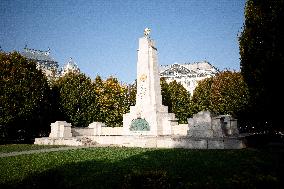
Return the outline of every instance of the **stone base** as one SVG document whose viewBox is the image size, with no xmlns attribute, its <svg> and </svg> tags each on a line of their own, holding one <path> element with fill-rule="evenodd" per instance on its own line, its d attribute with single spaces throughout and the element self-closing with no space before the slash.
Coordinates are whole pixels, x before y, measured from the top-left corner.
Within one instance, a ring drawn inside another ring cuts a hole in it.
<svg viewBox="0 0 284 189">
<path fill-rule="evenodd" d="M 172 113 L 168 113 L 168 107 L 162 105 L 156 108 L 151 107 L 147 108 L 142 112 L 140 112 L 139 107 L 133 106 L 130 107 L 130 112 L 123 115 L 123 135 L 136 135 L 136 136 L 140 135 L 149 136 L 170 135 L 172 134 L 172 127 L 178 124 L 177 119 L 176 119 L 174 114 Z M 139 119 L 139 118 L 145 120 L 145 122 L 149 124 L 149 129 L 147 130 L 131 130 L 132 121 Z"/>
<path fill-rule="evenodd" d="M 75 146 L 85 146 L 96 145 L 95 141 L 94 141 L 87 137 L 75 137 L 65 138 L 59 137 L 57 138 L 44 137 L 40 138 L 35 138 L 35 140 L 34 144 L 41 145 L 58 145 Z"/>
<path fill-rule="evenodd" d="M 243 138 L 235 138 L 231 137 L 221 138 L 194 138 L 186 136 L 185 137 L 171 136 L 88 136 L 90 137 L 57 138 L 36 138 L 34 144 L 47 145 L 57 145 L 80 146 L 92 145 L 107 146 L 130 147 L 153 148 L 175 148 L 198 149 L 241 149 L 246 147 L 245 142 Z"/>
</svg>

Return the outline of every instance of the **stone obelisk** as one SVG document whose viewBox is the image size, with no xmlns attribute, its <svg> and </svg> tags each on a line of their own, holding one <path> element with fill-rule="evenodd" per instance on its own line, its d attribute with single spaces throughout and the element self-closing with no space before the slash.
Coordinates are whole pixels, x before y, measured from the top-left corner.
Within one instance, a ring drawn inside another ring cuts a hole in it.
<svg viewBox="0 0 284 189">
<path fill-rule="evenodd" d="M 172 135 L 172 126 L 177 124 L 174 114 L 168 112 L 168 107 L 163 105 L 162 106 L 162 101 L 160 80 L 158 64 L 157 49 L 154 40 L 150 39 L 149 35 L 151 30 L 147 27 L 144 31 L 144 36 L 139 39 L 138 59 L 137 64 L 137 84 L 136 105 L 130 107 L 130 113 L 124 114 L 123 119 L 124 135 L 150 135 L 154 136 L 165 135 Z"/>
</svg>

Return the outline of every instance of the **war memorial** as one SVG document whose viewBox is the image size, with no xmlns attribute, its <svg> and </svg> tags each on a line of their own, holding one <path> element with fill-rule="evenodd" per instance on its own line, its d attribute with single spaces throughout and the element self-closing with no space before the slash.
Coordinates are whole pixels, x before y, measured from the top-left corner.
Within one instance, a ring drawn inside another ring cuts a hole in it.
<svg viewBox="0 0 284 189">
<path fill-rule="evenodd" d="M 191 118 L 188 118 L 188 124 L 179 124 L 174 114 L 168 112 L 168 107 L 162 104 L 162 100 L 157 51 L 154 40 L 150 38 L 150 28 L 145 28 L 143 37 L 139 38 L 139 43 L 137 63 L 137 84 L 136 105 L 130 107 L 130 112 L 123 115 L 123 127 L 106 127 L 104 123 L 98 122 L 91 123 L 88 127 L 82 128 L 74 127 L 65 121 L 57 121 L 51 124 L 51 131 L 48 137 L 36 138 L 34 144 L 47 145 L 59 145 L 82 146 L 90 145 L 107 146 L 132 147 L 155 148 L 177 148 L 200 149 L 240 149 L 246 147 L 244 139 L 239 136 L 236 119 L 229 115 L 224 115 L 214 116 L 208 111 L 203 111 L 196 114 Z"/>
</svg>

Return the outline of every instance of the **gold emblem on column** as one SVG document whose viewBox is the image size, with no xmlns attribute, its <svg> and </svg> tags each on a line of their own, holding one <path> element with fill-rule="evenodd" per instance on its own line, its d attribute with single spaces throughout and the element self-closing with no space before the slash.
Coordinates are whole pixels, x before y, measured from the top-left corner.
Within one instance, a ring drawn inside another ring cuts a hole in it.
<svg viewBox="0 0 284 189">
<path fill-rule="evenodd" d="M 143 74 L 142 74 L 139 79 L 141 79 L 139 80 L 143 82 L 147 79 L 147 75 Z"/>
</svg>

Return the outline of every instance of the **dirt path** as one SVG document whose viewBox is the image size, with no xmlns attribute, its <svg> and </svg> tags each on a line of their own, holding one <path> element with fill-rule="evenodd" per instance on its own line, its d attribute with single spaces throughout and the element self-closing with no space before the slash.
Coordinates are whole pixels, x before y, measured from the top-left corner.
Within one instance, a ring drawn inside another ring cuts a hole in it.
<svg viewBox="0 0 284 189">
<path fill-rule="evenodd" d="M 0 153 L 0 158 L 5 157 L 16 156 L 21 155 L 32 154 L 39 153 L 52 152 L 57 151 L 72 150 L 77 149 L 90 148 L 90 146 L 69 146 L 71 147 L 67 147 L 51 148 L 46 149 L 30 150 L 26 151 L 12 152 L 4 153 Z"/>
</svg>

